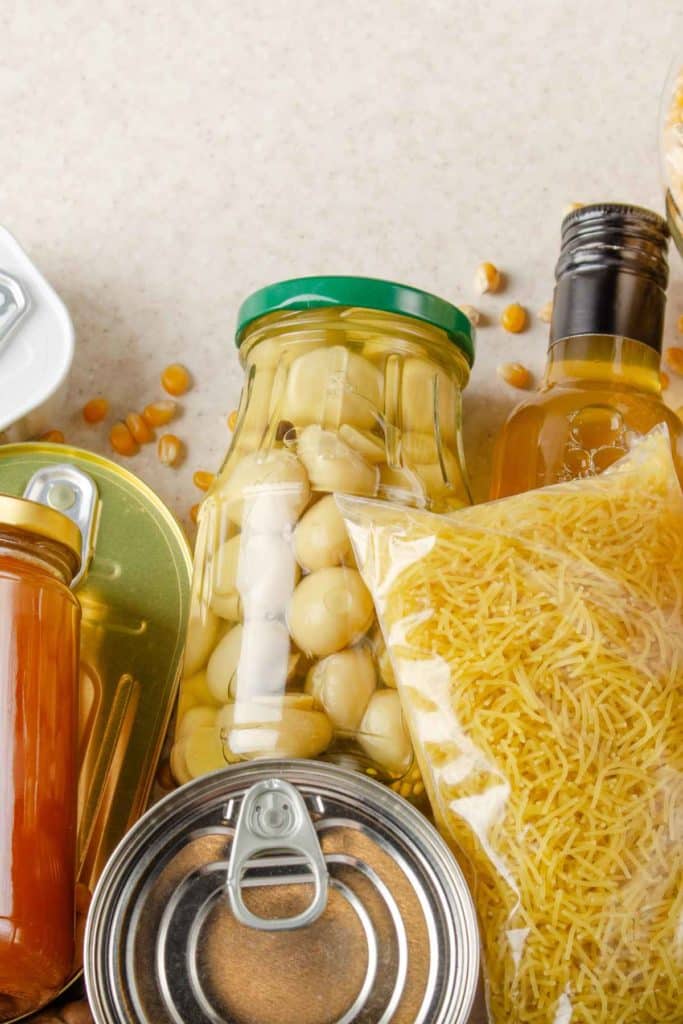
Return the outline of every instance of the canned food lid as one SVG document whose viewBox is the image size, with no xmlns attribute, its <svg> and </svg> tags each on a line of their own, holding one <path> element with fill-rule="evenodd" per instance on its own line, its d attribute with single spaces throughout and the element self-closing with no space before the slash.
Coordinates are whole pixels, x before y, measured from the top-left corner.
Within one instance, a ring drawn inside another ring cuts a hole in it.
<svg viewBox="0 0 683 1024">
<path fill-rule="evenodd" d="M 339 306 L 364 308 L 399 314 L 428 323 L 444 331 L 461 350 L 473 366 L 475 352 L 473 327 L 466 315 L 455 306 L 435 295 L 413 287 L 379 279 L 348 276 L 322 276 L 301 278 L 275 283 L 256 291 L 243 302 L 239 310 L 235 344 L 240 347 L 247 328 L 258 318 L 280 310 L 303 310 Z"/>
<path fill-rule="evenodd" d="M 446 845 L 426 819 L 394 793 L 361 775 L 326 763 L 273 760 L 233 766 L 189 783 L 150 810 L 122 841 L 105 869 L 93 898 L 85 940 L 87 989 L 96 1024 L 168 1024 L 172 1022 L 266 1024 L 466 1024 L 471 1008 L 478 978 L 478 940 L 474 908 L 464 878 Z"/>
<path fill-rule="evenodd" d="M 0 526 L 7 526 L 35 536 L 57 542 L 66 547 L 77 559 L 80 566 L 81 552 L 81 534 L 78 526 L 65 515 L 54 509 L 27 499 L 0 494 Z"/>
</svg>

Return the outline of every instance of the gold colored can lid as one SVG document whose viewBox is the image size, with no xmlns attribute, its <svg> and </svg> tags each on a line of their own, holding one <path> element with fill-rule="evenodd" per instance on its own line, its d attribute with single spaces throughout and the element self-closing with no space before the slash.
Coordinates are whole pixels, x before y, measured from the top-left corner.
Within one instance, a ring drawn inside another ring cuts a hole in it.
<svg viewBox="0 0 683 1024">
<path fill-rule="evenodd" d="M 0 493 L 0 530 L 4 526 L 30 534 L 36 537 L 59 543 L 68 549 L 76 558 L 78 563 L 76 570 L 80 566 L 81 556 L 81 534 L 77 525 L 66 516 L 54 509 L 33 501 Z"/>
</svg>

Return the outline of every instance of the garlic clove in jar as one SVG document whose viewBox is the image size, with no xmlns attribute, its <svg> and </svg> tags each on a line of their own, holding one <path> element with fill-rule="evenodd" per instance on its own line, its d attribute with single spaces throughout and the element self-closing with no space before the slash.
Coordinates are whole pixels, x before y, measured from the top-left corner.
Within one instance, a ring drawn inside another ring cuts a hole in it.
<svg viewBox="0 0 683 1024">
<path fill-rule="evenodd" d="M 338 429 L 338 435 L 341 440 L 360 455 L 370 464 L 379 464 L 385 461 L 387 457 L 385 439 L 377 435 L 366 431 L 362 431 L 351 425 L 345 423 Z"/>
<path fill-rule="evenodd" d="M 180 741 L 185 738 L 197 728 L 207 726 L 212 726 L 216 724 L 217 708 L 205 705 L 198 705 L 188 710 L 179 718 L 175 733 L 176 742 Z"/>
<path fill-rule="evenodd" d="M 360 455 L 341 440 L 334 431 L 324 430 L 315 424 L 302 429 L 298 437 L 297 452 L 306 469 L 312 488 L 316 490 L 331 492 L 337 491 L 371 496 L 376 493 L 378 482 L 378 469 L 368 464 Z"/>
<path fill-rule="evenodd" d="M 275 618 L 284 614 L 301 573 L 293 552 L 290 540 L 280 534 L 242 533 L 236 584 L 245 618 Z"/>
<path fill-rule="evenodd" d="M 333 495 L 326 495 L 303 515 L 294 532 L 294 551 L 299 564 L 310 572 L 324 568 L 352 562 L 351 545 L 343 519 L 338 509 Z"/>
<path fill-rule="evenodd" d="M 234 524 L 247 526 L 253 531 L 276 532 L 295 522 L 310 500 L 310 488 L 305 468 L 294 453 L 281 449 L 268 451 L 256 451 L 246 455 L 238 461 L 231 473 L 220 485 L 220 500 Z"/>
<path fill-rule="evenodd" d="M 223 708 L 218 717 L 218 723 L 224 743 L 235 757 L 253 758 L 262 757 L 311 758 L 319 756 L 329 745 L 332 739 L 332 725 L 325 714 L 315 710 L 304 710 L 284 704 L 270 704 L 259 701 L 240 701 Z"/>
<path fill-rule="evenodd" d="M 287 618 L 291 635 L 300 650 L 309 655 L 324 657 L 351 645 L 363 636 L 373 622 L 374 611 L 371 597 L 359 573 L 354 569 L 343 567 L 332 567 L 318 570 L 305 577 L 297 586 L 289 606 Z"/>
<path fill-rule="evenodd" d="M 394 775 L 403 775 L 409 768 L 412 761 L 412 747 L 409 735 L 404 724 L 399 696 L 396 690 L 384 689 L 376 692 L 371 698 L 361 722 L 358 740 L 365 753 L 376 763 Z"/>
<path fill-rule="evenodd" d="M 316 703 L 328 716 L 334 729 L 338 731 L 355 732 L 358 728 L 368 703 L 376 687 L 376 673 L 372 655 L 365 646 L 345 650 L 328 656 L 312 667 L 308 674 L 305 687 L 307 693 L 312 695 Z"/>
<path fill-rule="evenodd" d="M 191 613 L 186 634 L 183 671 L 185 677 L 193 676 L 206 665 L 210 654 L 215 644 L 219 627 L 219 619 L 208 607 Z"/>
<path fill-rule="evenodd" d="M 337 428 L 344 422 L 362 429 L 371 429 L 383 407 L 383 374 L 372 362 L 342 346 L 320 347 L 295 358 L 290 367 L 281 412 L 282 417 L 299 426 L 315 423 L 331 428 Z"/>
</svg>

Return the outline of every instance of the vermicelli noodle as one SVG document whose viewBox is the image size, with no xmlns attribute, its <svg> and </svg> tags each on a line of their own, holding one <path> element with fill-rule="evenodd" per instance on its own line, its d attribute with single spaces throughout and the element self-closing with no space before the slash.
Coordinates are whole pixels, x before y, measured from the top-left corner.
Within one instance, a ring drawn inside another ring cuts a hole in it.
<svg viewBox="0 0 683 1024">
<path fill-rule="evenodd" d="M 683 502 L 666 438 L 656 432 L 609 472 L 596 479 L 564 484 L 441 517 L 383 507 L 356 499 L 340 499 L 363 575 L 372 591 L 398 679 L 400 693 L 439 825 L 454 845 L 472 886 L 482 929 L 489 1017 L 494 1024 L 675 1024 L 683 1019 Z"/>
</svg>

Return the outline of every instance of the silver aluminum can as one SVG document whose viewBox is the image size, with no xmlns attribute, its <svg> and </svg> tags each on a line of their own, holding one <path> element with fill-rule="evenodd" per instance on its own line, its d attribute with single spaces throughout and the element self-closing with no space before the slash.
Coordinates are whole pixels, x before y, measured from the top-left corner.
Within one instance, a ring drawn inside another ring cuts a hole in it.
<svg viewBox="0 0 683 1024">
<path fill-rule="evenodd" d="M 189 783 L 153 807 L 123 839 L 106 866 L 95 893 L 87 924 L 85 975 L 90 1004 L 97 1024 L 390 1024 L 465 1024 L 469 1017 L 478 979 L 479 949 L 475 911 L 466 882 L 452 854 L 433 826 L 403 799 L 365 776 L 335 766 L 308 761 L 270 760 L 232 766 Z"/>
</svg>

